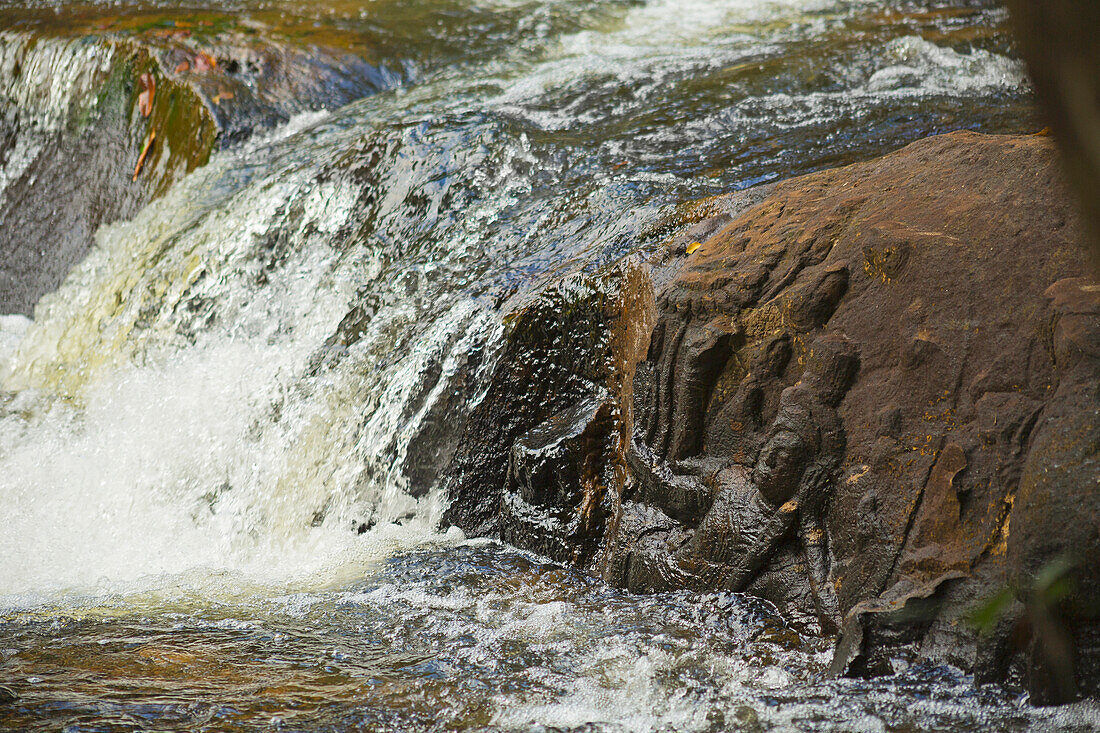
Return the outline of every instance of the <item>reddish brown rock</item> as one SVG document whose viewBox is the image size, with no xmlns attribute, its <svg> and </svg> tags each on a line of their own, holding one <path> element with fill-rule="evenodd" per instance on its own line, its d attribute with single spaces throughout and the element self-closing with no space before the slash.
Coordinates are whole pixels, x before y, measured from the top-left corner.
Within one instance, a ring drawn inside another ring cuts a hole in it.
<svg viewBox="0 0 1100 733">
<path fill-rule="evenodd" d="M 956 133 L 923 140 L 882 159 L 787 181 L 762 203 L 725 225 L 688 256 L 678 241 L 679 271 L 658 295 L 659 317 L 648 360 L 639 365 L 632 475 L 609 579 L 640 591 L 686 586 L 746 591 L 767 597 L 795 614 L 844 630 L 834 669 L 854 673 L 882 672 L 898 649 L 973 667 L 984 643 L 964 624 L 967 611 L 1006 586 L 1023 590 L 1044 565 L 1069 552 L 1077 563 L 1079 587 L 1067 612 L 1079 628 L 1091 628 L 1099 606 L 1100 516 L 1097 368 L 1100 363 L 1100 290 L 1085 275 L 1080 223 L 1068 204 L 1049 139 Z"/>
<path fill-rule="evenodd" d="M 974 669 L 983 681 L 1018 673 L 1040 703 L 1098 691 L 1100 667 L 1100 286 L 1087 278 L 1080 223 L 1067 199 L 1049 138 L 959 133 L 925 139 L 881 159 L 786 181 L 759 198 L 745 194 L 704 202 L 710 214 L 668 245 L 653 272 L 658 313 L 645 358 L 633 366 L 646 339 L 640 330 L 628 349 L 608 348 L 617 323 L 649 323 L 636 276 L 628 288 L 559 285 L 519 312 L 487 396 L 467 426 L 450 473 L 451 522 L 586 568 L 637 593 L 674 589 L 743 591 L 769 599 L 795 618 L 839 634 L 834 673 L 866 675 L 891 671 L 898 657 L 920 657 Z M 982 637 L 968 620 L 975 608 L 1011 591 L 994 635 Z M 633 372 L 633 395 L 621 381 Z"/>
</svg>

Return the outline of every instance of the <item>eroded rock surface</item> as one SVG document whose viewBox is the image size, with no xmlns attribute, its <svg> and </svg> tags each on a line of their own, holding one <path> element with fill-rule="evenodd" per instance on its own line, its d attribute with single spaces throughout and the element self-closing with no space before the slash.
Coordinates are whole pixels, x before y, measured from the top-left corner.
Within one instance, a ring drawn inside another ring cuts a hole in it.
<svg viewBox="0 0 1100 733">
<path fill-rule="evenodd" d="M 965 615 L 981 599 L 1007 587 L 1024 588 L 1043 566 L 1069 553 L 1081 569 L 1069 616 L 1086 637 L 1097 613 L 1100 514 L 1097 371 L 1100 360 L 1100 288 L 1087 279 L 1079 223 L 1067 202 L 1048 139 L 955 133 L 925 140 L 878 160 L 786 182 L 772 197 L 705 241 L 659 299 L 661 313 L 648 360 L 640 365 L 635 443 L 634 480 L 627 492 L 619 558 L 610 579 L 638 590 L 690 585 L 745 590 L 843 632 L 834 671 L 867 674 L 887 670 L 898 649 L 973 668 L 986 643 L 967 627 Z M 683 511 L 684 487 L 713 503 L 705 510 Z M 1090 654 L 1084 636 L 1075 647 Z"/>
</svg>

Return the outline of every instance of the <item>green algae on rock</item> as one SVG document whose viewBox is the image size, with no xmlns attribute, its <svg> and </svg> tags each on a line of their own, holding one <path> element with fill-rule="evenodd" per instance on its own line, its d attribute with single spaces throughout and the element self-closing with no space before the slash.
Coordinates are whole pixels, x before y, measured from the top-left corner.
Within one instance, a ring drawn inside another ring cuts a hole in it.
<svg viewBox="0 0 1100 733">
<path fill-rule="evenodd" d="M 336 107 L 399 82 L 400 75 L 370 64 L 352 40 L 344 39 L 344 47 L 317 47 L 313 34 L 292 33 L 262 35 L 230 14 L 169 17 L 161 10 L 118 17 L 104 16 L 105 9 L 66 8 L 64 13 L 0 12 L 0 135 L 5 163 L 0 189 L 0 311 L 29 313 L 40 295 L 57 287 L 72 265 L 85 255 L 99 226 L 131 217 L 185 174 L 206 163 L 213 151 L 286 121 L 296 114 Z M 142 79 L 154 80 L 149 115 L 141 110 Z"/>
</svg>

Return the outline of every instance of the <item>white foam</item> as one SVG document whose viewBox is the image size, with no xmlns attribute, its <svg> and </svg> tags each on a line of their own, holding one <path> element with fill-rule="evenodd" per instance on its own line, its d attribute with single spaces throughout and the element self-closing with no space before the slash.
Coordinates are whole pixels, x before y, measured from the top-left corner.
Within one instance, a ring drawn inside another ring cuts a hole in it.
<svg viewBox="0 0 1100 733">
<path fill-rule="evenodd" d="M 1016 91 L 1026 89 L 1027 83 L 1023 62 L 977 48 L 965 54 L 915 36 L 894 39 L 886 46 L 883 61 L 886 65 L 876 70 L 866 82 L 865 89 L 870 92 L 893 92 L 907 90 L 922 94 L 959 94 L 994 91 Z"/>
<path fill-rule="evenodd" d="M 31 324 L 30 319 L 20 314 L 0 315 L 0 379 L 4 372 L 3 365 L 15 352 L 23 336 Z"/>
<path fill-rule="evenodd" d="M 829 10 L 844 12 L 860 2 L 839 2 L 835 0 L 688 0 L 657 0 L 633 7 L 619 20 L 607 27 L 589 29 L 565 36 L 550 51 L 547 58 L 505 84 L 502 93 L 492 103 L 504 111 L 520 115 L 544 129 L 566 129 L 596 121 L 607 111 L 592 107 L 586 97 L 632 84 L 632 104 L 642 104 L 687 67 L 701 72 L 731 63 L 742 54 L 764 52 L 789 25 L 812 23 L 813 14 Z M 543 108 L 546 94 L 583 81 L 604 80 L 580 98 L 552 110 Z M 767 33 L 753 30 L 768 27 Z"/>
<path fill-rule="evenodd" d="M 854 122 L 872 115 L 885 105 L 906 103 L 930 97 L 963 97 L 974 94 L 1017 93 L 1028 89 L 1023 63 L 991 52 L 976 50 L 964 54 L 917 37 L 905 37 L 889 43 L 866 76 L 854 76 L 848 89 L 801 93 L 776 93 L 746 98 L 731 108 L 710 117 L 688 123 L 688 135 L 694 137 L 727 133 L 732 129 L 746 130 L 746 134 L 756 134 L 763 127 L 769 129 L 792 129 L 826 125 L 838 119 Z"/>
</svg>

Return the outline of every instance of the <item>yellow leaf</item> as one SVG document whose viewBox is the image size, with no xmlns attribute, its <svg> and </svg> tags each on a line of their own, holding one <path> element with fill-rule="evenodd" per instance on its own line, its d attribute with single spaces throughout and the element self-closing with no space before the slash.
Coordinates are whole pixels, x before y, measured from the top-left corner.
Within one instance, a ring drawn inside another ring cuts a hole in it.
<svg viewBox="0 0 1100 733">
<path fill-rule="evenodd" d="M 136 181 L 141 172 L 147 156 L 155 139 L 155 129 L 150 129 L 149 133 L 145 141 L 131 180 Z"/>
<path fill-rule="evenodd" d="M 701 243 L 697 241 L 690 243 L 686 248 L 686 254 L 690 255 L 696 251 L 701 245 Z"/>
<path fill-rule="evenodd" d="M 139 78 L 139 86 L 141 90 L 138 100 L 140 114 L 144 117 L 147 117 L 151 114 L 155 92 L 155 80 L 152 74 L 148 73 L 144 73 Z"/>
</svg>

